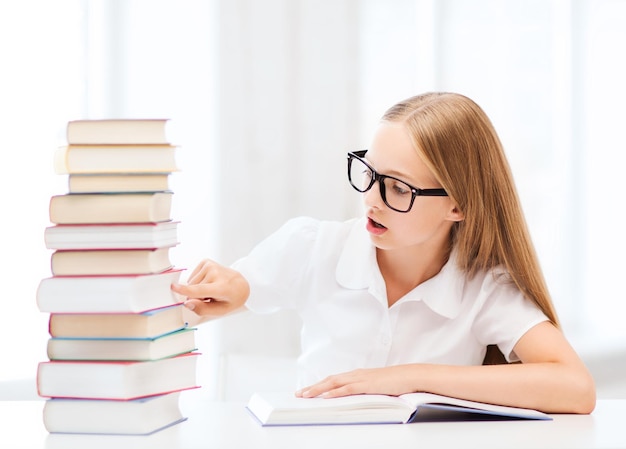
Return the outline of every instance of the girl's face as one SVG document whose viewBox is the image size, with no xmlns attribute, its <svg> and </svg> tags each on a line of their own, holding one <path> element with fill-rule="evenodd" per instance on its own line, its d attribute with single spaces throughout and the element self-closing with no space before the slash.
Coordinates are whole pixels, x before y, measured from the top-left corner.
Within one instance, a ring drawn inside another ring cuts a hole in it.
<svg viewBox="0 0 626 449">
<path fill-rule="evenodd" d="M 463 216 L 449 197 L 417 196 L 410 211 L 402 214 L 387 207 L 381 197 L 378 181 L 371 189 L 363 194 L 367 219 L 367 229 L 373 242 L 378 249 L 387 250 L 415 249 L 422 251 L 438 251 L 449 247 L 450 230 L 454 222 L 462 220 Z M 364 157 L 378 173 L 395 177 L 417 188 L 438 188 L 442 187 L 418 155 L 414 148 L 406 128 L 400 123 L 383 122 L 377 128 L 371 145 Z"/>
</svg>

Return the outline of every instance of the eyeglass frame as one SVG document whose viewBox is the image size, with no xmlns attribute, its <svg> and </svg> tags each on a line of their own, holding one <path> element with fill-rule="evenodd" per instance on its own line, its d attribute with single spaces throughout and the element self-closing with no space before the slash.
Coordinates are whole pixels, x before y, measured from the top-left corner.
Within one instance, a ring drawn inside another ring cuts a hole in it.
<svg viewBox="0 0 626 449">
<path fill-rule="evenodd" d="M 423 189 L 415 187 L 402 180 L 392 176 L 384 175 L 379 173 L 369 164 L 363 159 L 368 150 L 367 149 L 347 153 L 348 161 L 348 178 L 351 186 L 360 193 L 364 193 L 370 190 L 378 180 L 381 197 L 386 206 L 395 211 L 401 213 L 408 213 L 411 209 L 417 196 L 448 196 L 448 193 L 442 188 L 431 188 Z M 392 206 L 387 202 L 384 181 L 386 179 L 391 179 L 402 183 L 408 186 L 411 192 L 411 200 L 407 210 L 401 210 Z M 372 175 L 369 185 L 362 190 L 356 187 L 351 178 L 351 167 L 353 159 L 357 159 L 367 167 L 371 171 Z"/>
</svg>

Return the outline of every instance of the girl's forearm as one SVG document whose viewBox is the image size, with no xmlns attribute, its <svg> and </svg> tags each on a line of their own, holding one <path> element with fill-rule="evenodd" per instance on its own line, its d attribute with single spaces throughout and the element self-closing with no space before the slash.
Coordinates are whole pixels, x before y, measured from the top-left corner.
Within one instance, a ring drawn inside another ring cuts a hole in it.
<svg viewBox="0 0 626 449">
<path fill-rule="evenodd" d="M 407 378 L 412 380 L 416 391 L 424 391 L 482 402 L 535 409 L 550 413 L 590 413 L 595 406 L 595 389 L 593 380 L 584 367 L 578 367 L 556 362 L 479 366 L 419 365 L 405 365 Z"/>
<path fill-rule="evenodd" d="M 302 397 L 337 397 L 358 394 L 378 394 L 399 395 L 412 392 L 428 392 L 481 402 L 540 410 L 549 413 L 590 413 L 595 406 L 595 387 L 592 379 L 583 365 L 554 362 L 535 362 L 523 364 L 477 366 L 465 366 L 418 364 L 399 365 L 379 368 L 363 369 L 332 375 L 317 383 L 299 390 L 296 395 Z"/>
</svg>

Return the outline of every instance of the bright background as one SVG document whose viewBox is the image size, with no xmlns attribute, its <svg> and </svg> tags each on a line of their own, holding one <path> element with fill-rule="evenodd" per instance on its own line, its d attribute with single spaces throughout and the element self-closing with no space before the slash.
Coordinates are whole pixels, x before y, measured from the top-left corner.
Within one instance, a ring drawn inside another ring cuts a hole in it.
<svg viewBox="0 0 626 449">
<path fill-rule="evenodd" d="M 493 120 L 507 151 L 537 250 L 566 333 L 597 374 L 606 394 L 616 395 L 612 382 L 626 371 L 626 297 L 623 286 L 626 208 L 621 206 L 626 148 L 623 136 L 626 98 L 626 0 L 339 0 L 59 0 L 24 0 L 0 3 L 0 131 L 4 160 L 0 184 L 3 194 L 0 227 L 3 243 L 0 327 L 0 381 L 32 379 L 38 362 L 46 359 L 47 317 L 34 304 L 37 285 L 49 272 L 50 253 L 43 244 L 50 195 L 66 192 L 66 179 L 52 172 L 52 156 L 68 120 L 82 118 L 171 118 L 180 128 L 179 173 L 173 176 L 174 218 L 181 220 L 180 244 L 171 254 L 177 266 L 191 269 L 203 257 L 230 264 L 290 217 L 303 214 L 340 221 L 360 213 L 360 200 L 345 180 L 345 152 L 366 147 L 373 127 L 387 106 L 422 91 L 445 90 L 462 92 L 477 101 Z M 288 317 L 265 321 L 230 319 L 204 326 L 199 333 L 208 394 L 214 395 L 215 379 L 229 375 L 217 370 L 226 351 L 249 352 L 253 359 L 267 348 L 271 356 L 291 355 L 298 338 L 275 328 L 295 329 Z M 287 350 L 275 347 L 285 340 Z"/>
</svg>

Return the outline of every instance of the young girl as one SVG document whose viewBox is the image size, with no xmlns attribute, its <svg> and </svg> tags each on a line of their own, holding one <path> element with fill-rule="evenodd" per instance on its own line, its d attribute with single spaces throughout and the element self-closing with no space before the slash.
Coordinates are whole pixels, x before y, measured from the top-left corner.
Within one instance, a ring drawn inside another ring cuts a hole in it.
<svg viewBox="0 0 626 449">
<path fill-rule="evenodd" d="M 351 185 L 364 196 L 365 217 L 341 223 L 302 218 L 291 220 L 230 269 L 205 259 L 191 274 L 187 285 L 172 285 L 174 291 L 188 298 L 185 306 L 206 318 L 219 316 L 244 308 L 263 313 L 288 307 L 297 310 L 303 320 L 300 389 L 296 394 L 301 397 L 331 397 L 368 393 L 395 395 L 423 391 L 484 402 L 536 409 L 554 413 L 590 413 L 595 405 L 595 387 L 589 372 L 563 336 L 531 242 L 509 168 L 499 138 L 484 111 L 470 99 L 454 93 L 429 93 L 404 100 L 385 112 L 368 149 L 348 154 L 348 174 Z M 498 349 L 508 363 L 488 364 L 488 349 Z"/>
</svg>

